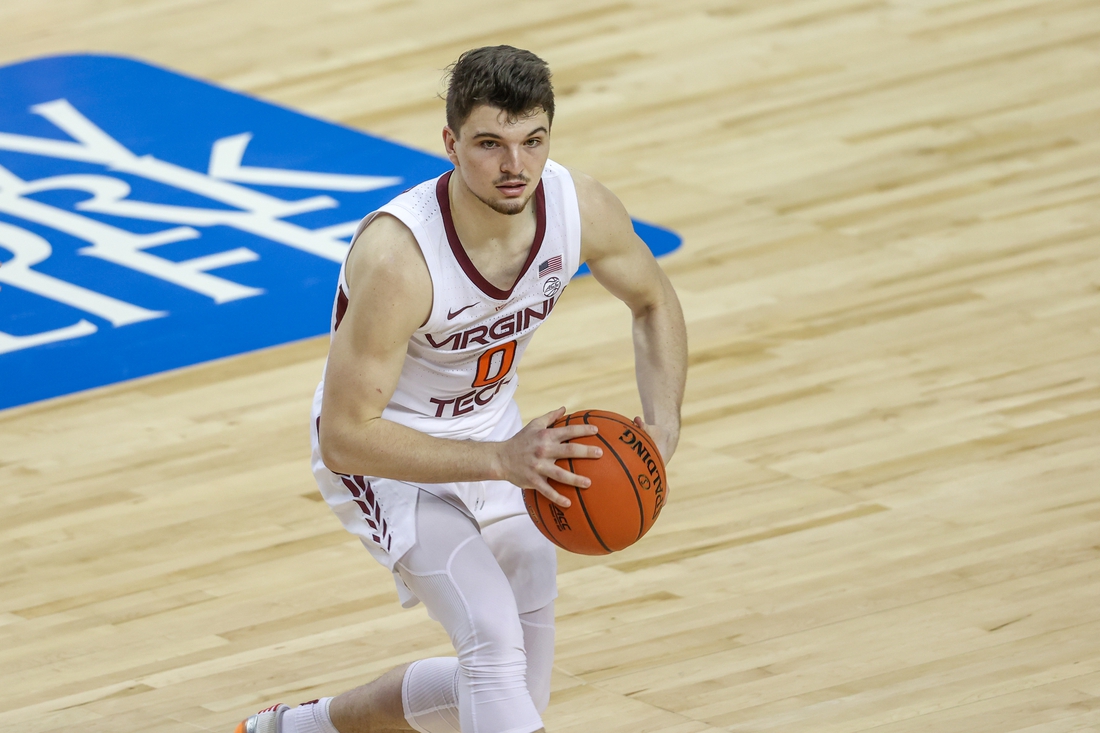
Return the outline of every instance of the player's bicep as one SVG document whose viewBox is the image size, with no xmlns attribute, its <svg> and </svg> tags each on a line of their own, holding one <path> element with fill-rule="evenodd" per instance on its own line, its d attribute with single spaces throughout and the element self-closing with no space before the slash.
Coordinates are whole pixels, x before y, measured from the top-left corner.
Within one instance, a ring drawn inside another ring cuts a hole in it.
<svg viewBox="0 0 1100 733">
<path fill-rule="evenodd" d="M 647 310 L 659 304 L 665 294 L 666 277 L 646 245 L 634 235 L 634 241 L 623 243 L 621 248 L 602 257 L 589 260 L 589 267 L 597 281 L 636 313 Z"/>
<path fill-rule="evenodd" d="M 348 262 L 347 277 L 349 283 L 348 306 L 332 340 L 326 373 L 322 417 L 322 434 L 341 434 L 379 416 L 392 396 L 400 376 L 409 339 L 426 318 L 431 306 L 431 285 L 427 270 L 412 235 L 394 220 L 388 224 L 381 221 L 372 224 L 357 243 Z"/>
<path fill-rule="evenodd" d="M 370 298 L 359 298 L 351 302 L 332 341 L 326 370 L 324 403 L 322 407 L 322 418 L 343 419 L 358 422 L 380 415 L 396 387 L 403 362 L 408 333 L 402 343 L 397 322 L 380 318 L 377 311 L 372 312 Z"/>
<path fill-rule="evenodd" d="M 594 277 L 610 292 L 629 306 L 637 314 L 658 305 L 667 294 L 667 279 L 648 247 L 635 233 L 629 215 L 617 197 L 593 179 L 584 177 L 579 182 L 582 222 L 582 254 Z"/>
</svg>

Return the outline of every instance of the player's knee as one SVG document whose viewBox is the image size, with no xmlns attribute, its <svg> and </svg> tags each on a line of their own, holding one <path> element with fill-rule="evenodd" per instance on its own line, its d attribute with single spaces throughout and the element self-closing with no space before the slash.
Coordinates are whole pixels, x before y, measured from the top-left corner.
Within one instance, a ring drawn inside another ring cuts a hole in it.
<svg viewBox="0 0 1100 733">
<path fill-rule="evenodd" d="M 466 654 L 459 650 L 460 662 L 464 657 L 484 660 L 489 664 L 506 666 L 517 664 L 525 666 L 525 655 L 522 631 L 517 619 L 502 618 L 498 615 L 486 616 L 482 618 L 474 618 L 473 635 Z"/>
<path fill-rule="evenodd" d="M 557 559 L 554 545 L 542 536 L 527 516 L 507 519 L 483 529 L 483 536 L 508 579 L 520 610 L 527 611 L 541 607 L 556 597 L 556 579 Z"/>
<path fill-rule="evenodd" d="M 479 680 L 517 681 L 521 685 L 525 685 L 526 660 L 522 630 L 517 619 L 509 618 L 498 613 L 477 613 L 475 609 L 471 616 L 472 633 L 469 640 L 458 649 L 459 662 L 463 670 L 472 681 Z"/>
<path fill-rule="evenodd" d="M 531 536 L 527 541 L 523 543 L 522 550 L 525 562 L 542 566 L 548 566 L 552 567 L 556 570 L 557 562 L 557 558 L 555 546 L 549 542 L 539 541 L 543 538 Z"/>
</svg>

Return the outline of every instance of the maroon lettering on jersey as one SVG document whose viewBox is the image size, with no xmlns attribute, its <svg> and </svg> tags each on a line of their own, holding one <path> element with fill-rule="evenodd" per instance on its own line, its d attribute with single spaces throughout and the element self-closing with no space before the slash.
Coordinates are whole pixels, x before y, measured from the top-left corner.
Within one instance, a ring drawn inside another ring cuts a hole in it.
<svg viewBox="0 0 1100 733">
<path fill-rule="evenodd" d="M 431 334 L 424 335 L 431 348 L 442 349 L 449 345 L 452 351 L 468 348 L 472 345 L 489 345 L 493 342 L 509 338 L 531 327 L 532 323 L 537 320 L 544 320 L 553 309 L 556 303 L 556 298 L 548 298 L 541 302 L 541 309 L 532 307 L 509 313 L 495 320 L 488 326 L 478 325 L 466 330 L 438 340 Z"/>
<path fill-rule="evenodd" d="M 511 380 L 506 379 L 501 382 L 494 385 L 491 385 L 477 392 L 474 397 L 475 401 L 479 406 L 483 406 L 489 403 L 496 395 L 500 390 L 501 386 Z"/>
<path fill-rule="evenodd" d="M 489 335 L 494 341 L 505 338 L 512 335 L 518 330 L 516 325 L 517 317 L 510 316 L 502 319 L 498 319 L 493 322 L 489 329 Z"/>
<path fill-rule="evenodd" d="M 462 395 L 454 400 L 453 416 L 457 416 L 467 414 L 473 411 L 475 406 L 474 403 L 476 395 L 476 390 Z"/>
<path fill-rule="evenodd" d="M 466 348 L 471 344 L 489 345 L 489 341 L 485 339 L 486 334 L 490 331 L 486 326 L 481 325 L 463 332 L 461 348 Z"/>
<path fill-rule="evenodd" d="M 426 334 L 426 339 L 433 348 L 438 349 L 453 341 L 451 348 L 451 350 L 457 350 L 463 334 L 461 333 L 456 333 L 441 342 L 437 343 L 431 334 Z"/>
<path fill-rule="evenodd" d="M 526 330 L 534 319 L 543 320 L 547 317 L 554 307 L 555 301 L 552 297 L 543 301 L 541 312 L 531 308 L 525 308 L 522 314 L 523 324 L 523 329 Z"/>
<path fill-rule="evenodd" d="M 446 406 L 456 401 L 454 398 L 443 400 L 431 397 L 429 401 L 437 406 L 435 417 L 442 417 Z"/>
<path fill-rule="evenodd" d="M 500 391 L 502 387 L 510 382 L 509 377 L 478 390 L 473 390 L 452 398 L 430 398 L 429 401 L 436 406 L 435 417 L 457 417 L 471 413 L 478 407 L 482 407 L 490 403 Z"/>
</svg>

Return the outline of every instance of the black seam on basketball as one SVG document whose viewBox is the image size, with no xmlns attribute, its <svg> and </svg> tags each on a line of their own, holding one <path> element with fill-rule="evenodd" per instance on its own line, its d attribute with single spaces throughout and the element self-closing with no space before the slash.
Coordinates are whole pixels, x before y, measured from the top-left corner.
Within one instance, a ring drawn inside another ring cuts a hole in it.
<svg viewBox="0 0 1100 733">
<path fill-rule="evenodd" d="M 601 435 L 597 433 L 596 437 L 601 441 L 615 458 L 620 465 L 629 481 L 635 493 L 638 504 L 640 523 L 639 532 L 635 540 L 635 542 L 644 535 L 645 529 L 646 511 L 636 484 L 633 475 L 617 452 L 607 440 Z M 588 416 L 586 413 L 585 421 L 588 425 Z"/>
<path fill-rule="evenodd" d="M 609 421 L 639 432 L 644 436 L 648 444 L 647 448 L 652 448 L 651 452 L 657 459 L 660 463 L 660 470 L 661 478 L 665 488 L 665 492 L 666 504 L 669 494 L 669 489 L 667 479 L 667 469 L 659 450 L 649 434 L 643 431 L 635 424 L 631 422 L 626 422 L 602 414 L 598 419 L 604 419 Z M 586 417 L 591 414 L 592 411 L 587 411 Z"/>
<path fill-rule="evenodd" d="M 638 429 L 638 426 L 632 422 L 617 419 L 606 415 L 596 415 L 600 419 L 605 419 L 633 429 Z M 592 413 L 590 410 L 585 416 L 586 420 Z"/>
<path fill-rule="evenodd" d="M 640 521 L 640 527 L 635 542 L 643 536 L 645 529 L 645 524 L 646 512 L 632 474 L 610 443 L 597 433 L 597 437 L 603 442 L 607 449 L 616 459 L 620 465 L 628 479 L 635 494 L 638 505 Z"/>
<path fill-rule="evenodd" d="M 592 522 L 582 497 L 582 490 L 576 490 L 577 498 L 589 526 L 594 536 L 602 547 L 609 553 L 614 552 L 604 542 Z"/>
<path fill-rule="evenodd" d="M 642 430 L 635 424 L 631 422 L 627 422 L 603 415 L 599 415 L 597 419 L 603 419 L 639 432 L 644 436 L 648 444 L 647 448 L 652 448 L 652 453 L 657 456 L 661 464 L 662 474 L 666 470 L 663 459 L 658 448 L 650 435 Z M 589 424 L 586 418 L 591 414 L 591 410 L 585 413 L 585 422 Z"/>
<path fill-rule="evenodd" d="M 575 473 L 574 469 L 573 460 L 570 456 L 566 459 L 569 466 L 570 473 Z M 566 418 L 565 426 L 569 426 L 569 421 L 573 415 L 567 415 Z M 571 440 L 566 442 L 573 442 Z"/>
<path fill-rule="evenodd" d="M 583 490 L 578 487 L 575 492 L 582 511 L 593 535 L 602 547 L 609 553 L 614 552 L 605 543 L 594 525 L 588 512 L 582 496 Z M 582 418 L 587 425 L 587 413 Z M 571 473 L 572 471 L 572 460 L 570 457 L 569 461 Z"/>
<path fill-rule="evenodd" d="M 633 429 L 638 429 L 638 426 L 632 422 L 617 419 L 613 417 L 609 417 L 609 413 L 595 416 L 600 419 L 605 419 Z M 593 414 L 593 411 L 587 411 L 584 417 L 585 417 L 587 423 L 587 418 Z"/>
<path fill-rule="evenodd" d="M 584 521 L 588 523 L 588 529 L 592 529 L 592 536 L 596 538 L 597 543 L 611 554 L 613 550 L 605 544 L 603 539 L 596 530 L 596 525 L 592 524 L 592 517 L 588 515 L 588 507 L 584 506 L 584 501 L 581 497 L 581 489 L 574 488 L 572 493 L 576 494 L 576 501 L 581 504 L 581 511 L 584 512 Z M 573 469 L 573 458 L 564 459 L 569 462 L 569 473 L 577 473 Z M 569 426 L 569 421 L 572 415 L 565 415 L 565 425 Z"/>
<path fill-rule="evenodd" d="M 566 458 L 570 473 L 575 473 L 573 460 L 570 456 Z M 565 426 L 569 426 L 570 422 L 569 421 L 574 415 L 570 414 L 565 417 Z M 573 442 L 571 440 L 566 442 Z"/>
</svg>

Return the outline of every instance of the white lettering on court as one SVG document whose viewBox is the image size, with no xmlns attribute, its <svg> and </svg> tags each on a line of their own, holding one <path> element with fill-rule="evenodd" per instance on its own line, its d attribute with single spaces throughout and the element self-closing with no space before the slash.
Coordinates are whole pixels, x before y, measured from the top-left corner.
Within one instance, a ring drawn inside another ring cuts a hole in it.
<svg viewBox="0 0 1100 733">
<path fill-rule="evenodd" d="M 241 163 L 252 135 L 246 132 L 214 141 L 206 174 L 146 155 L 136 155 L 89 120 L 64 98 L 31 107 L 31 111 L 45 118 L 70 137 L 71 141 L 0 132 L 0 150 L 103 166 L 108 170 L 126 173 L 204 197 L 221 205 L 215 209 L 132 200 L 130 184 L 108 175 L 78 174 L 24 180 L 0 165 L 0 212 L 59 231 L 90 243 L 77 251 L 82 255 L 99 258 L 206 296 L 219 304 L 259 295 L 265 291 L 213 275 L 210 271 L 259 259 L 258 254 L 245 246 L 177 263 L 147 251 L 156 246 L 199 238 L 203 227 L 227 226 L 335 262 L 343 262 L 358 220 L 314 230 L 282 220 L 290 216 L 338 207 L 336 199 L 323 195 L 290 201 L 249 188 L 245 184 L 333 191 L 364 192 L 400 184 L 400 177 L 339 174 L 246 166 Z M 162 311 L 147 310 L 34 271 L 30 268 L 51 255 L 49 242 L 26 230 L 5 224 L 0 227 L 0 246 L 14 253 L 16 258 L 0 266 L 0 282 L 55 300 L 109 321 L 115 327 L 168 315 Z M 168 228 L 149 234 L 136 234 L 82 214 L 31 199 L 32 194 L 61 190 L 90 194 L 76 205 L 78 211 L 166 224 Z M 0 333 L 0 353 L 95 333 L 95 325 L 83 319 L 72 326 L 22 338 Z"/>
<path fill-rule="evenodd" d="M 14 259 L 7 261 L 0 269 L 0 282 L 50 299 L 100 317 L 117 327 L 165 316 L 164 312 L 150 311 L 35 271 L 31 267 L 47 259 L 51 253 L 51 246 L 45 239 L 33 233 L 0 221 L 0 247 L 14 254 Z M 97 330 L 95 325 L 81 318 L 77 323 L 67 327 L 22 337 L 0 332 L 0 354 L 92 334 Z"/>
</svg>

